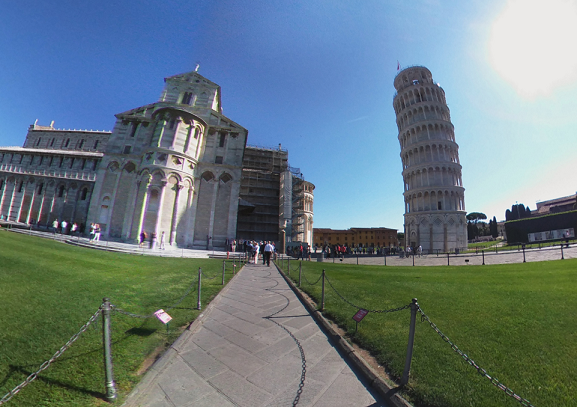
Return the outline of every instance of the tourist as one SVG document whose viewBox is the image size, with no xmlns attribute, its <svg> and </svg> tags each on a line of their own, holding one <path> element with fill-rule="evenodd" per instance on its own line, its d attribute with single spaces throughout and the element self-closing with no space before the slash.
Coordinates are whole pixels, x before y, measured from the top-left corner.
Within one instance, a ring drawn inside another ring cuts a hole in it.
<svg viewBox="0 0 577 407">
<path fill-rule="evenodd" d="M 165 231 L 162 231 L 160 239 L 159 250 L 165 250 Z"/>
<path fill-rule="evenodd" d="M 94 226 L 94 241 L 98 241 L 100 240 L 101 230 L 100 226 L 97 222 Z"/>
<path fill-rule="evenodd" d="M 59 226 L 59 223 L 57 219 L 55 219 L 52 223 L 53 234 L 54 233 L 56 233 Z"/>
<path fill-rule="evenodd" d="M 141 231 L 140 236 L 139 247 L 144 247 L 146 241 L 147 235 L 145 231 Z"/>
<path fill-rule="evenodd" d="M 68 224 L 64 219 L 61 223 L 61 234 L 65 234 L 66 233 L 66 229 Z"/>
<path fill-rule="evenodd" d="M 263 265 L 265 261 L 266 263 L 270 268 L 270 262 L 271 256 L 274 250 L 274 247 L 272 246 L 270 241 L 267 241 L 264 247 Z"/>
</svg>

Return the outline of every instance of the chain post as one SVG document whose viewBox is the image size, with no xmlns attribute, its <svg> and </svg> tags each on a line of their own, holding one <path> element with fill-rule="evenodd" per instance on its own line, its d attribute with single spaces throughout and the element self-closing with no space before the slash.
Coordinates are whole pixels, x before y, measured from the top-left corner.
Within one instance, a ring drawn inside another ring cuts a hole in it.
<svg viewBox="0 0 577 407">
<path fill-rule="evenodd" d="M 415 266 L 415 251 L 413 248 L 412 253 L 412 266 Z"/>
<path fill-rule="evenodd" d="M 403 386 L 407 384 L 409 377 L 412 358 L 413 350 L 416 319 L 417 310 L 420 309 L 416 298 L 413 298 L 410 306 L 411 310 L 411 316 L 409 334 L 409 338 L 407 348 L 407 353 L 406 358 L 405 365 L 402 378 L 401 377 L 400 385 Z"/>
<path fill-rule="evenodd" d="M 111 305 L 108 298 L 103 298 L 102 312 L 103 322 L 103 340 L 105 373 L 105 377 L 106 399 L 110 402 L 114 402 L 117 397 L 116 385 L 113 376 L 113 369 L 111 347 Z"/>
<path fill-rule="evenodd" d="M 450 254 L 451 253 L 447 252 L 447 265 L 450 266 L 450 260 L 449 258 Z"/>
<path fill-rule="evenodd" d="M 197 309 L 200 310 L 201 310 L 201 274 L 202 272 L 200 267 L 199 266 L 198 273 L 198 292 Z"/>
<path fill-rule="evenodd" d="M 301 285 L 302 268 L 302 259 L 299 264 L 299 279 L 298 286 L 300 289 Z"/>
<path fill-rule="evenodd" d="M 290 256 L 287 260 L 289 275 L 290 277 Z"/>
<path fill-rule="evenodd" d="M 222 285 L 224 285 L 225 281 L 225 266 L 226 260 L 223 260 L 222 278 Z"/>
<path fill-rule="evenodd" d="M 523 263 L 526 263 L 525 250 L 525 245 L 524 243 L 522 247 L 523 253 Z"/>
<path fill-rule="evenodd" d="M 386 259 L 387 257 L 385 252 L 384 259 L 384 264 L 386 267 L 387 263 L 386 265 Z"/>
<path fill-rule="evenodd" d="M 561 250 L 561 257 L 562 261 L 564 258 L 563 245 L 562 242 L 560 246 Z"/>
<path fill-rule="evenodd" d="M 325 303 L 325 269 L 323 269 L 322 272 L 322 286 L 321 305 L 321 311 L 324 311 Z"/>
<path fill-rule="evenodd" d="M 485 263 L 484 250 L 482 250 L 482 258 L 483 260 L 482 265 L 485 265 Z"/>
<path fill-rule="evenodd" d="M 356 261 L 357 259 L 357 266 L 359 263 L 359 256 L 358 253 L 356 257 L 357 257 Z"/>
</svg>

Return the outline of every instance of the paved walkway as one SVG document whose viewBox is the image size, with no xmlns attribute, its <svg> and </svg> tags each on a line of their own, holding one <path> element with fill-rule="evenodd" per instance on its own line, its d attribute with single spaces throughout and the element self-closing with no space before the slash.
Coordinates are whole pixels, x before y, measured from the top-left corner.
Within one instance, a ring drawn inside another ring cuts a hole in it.
<svg viewBox="0 0 577 407">
<path fill-rule="evenodd" d="M 414 256 L 414 266 L 447 266 L 482 265 L 503 264 L 522 263 L 525 258 L 525 262 L 536 262 L 543 261 L 560 260 L 562 257 L 566 259 L 577 258 L 577 244 L 571 243 L 567 249 L 564 245 L 562 252 L 559 243 L 555 246 L 542 248 L 526 249 L 524 254 L 522 249 L 516 250 L 485 250 L 484 255 L 480 250 L 478 254 L 473 253 L 469 254 L 450 255 L 442 254 L 437 255 L 433 254 L 427 255 L 420 257 Z M 346 257 L 342 260 L 338 258 L 335 259 L 331 258 L 324 259 L 324 263 L 340 263 L 366 265 L 384 265 L 386 260 L 386 265 L 391 266 L 413 266 L 413 257 L 405 258 L 400 258 L 398 255 L 394 256 L 387 256 L 385 261 L 384 256 L 368 255 L 352 255 Z M 312 261 L 318 260 L 313 257 Z"/>
<path fill-rule="evenodd" d="M 225 288 L 209 307 L 150 370 L 125 402 L 124 407 L 248 406 L 315 406 L 385 406 L 351 369 L 302 305 L 275 267 L 251 264 L 246 266 Z"/>
</svg>

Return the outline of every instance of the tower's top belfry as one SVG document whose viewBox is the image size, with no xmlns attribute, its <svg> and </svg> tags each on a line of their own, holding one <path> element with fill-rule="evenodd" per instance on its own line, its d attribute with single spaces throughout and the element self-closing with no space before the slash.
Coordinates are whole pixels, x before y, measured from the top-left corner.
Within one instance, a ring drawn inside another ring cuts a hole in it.
<svg viewBox="0 0 577 407">
<path fill-rule="evenodd" d="M 403 170 L 405 209 L 405 233 L 408 245 L 422 245 L 423 249 L 433 250 L 438 249 L 445 251 L 466 246 L 466 226 L 464 196 L 461 173 L 462 168 L 459 160 L 458 149 L 448 107 L 443 89 L 433 81 L 432 73 L 424 66 L 414 66 L 401 70 L 395 78 L 394 83 L 396 91 L 393 102 L 396 118 Z"/>
</svg>

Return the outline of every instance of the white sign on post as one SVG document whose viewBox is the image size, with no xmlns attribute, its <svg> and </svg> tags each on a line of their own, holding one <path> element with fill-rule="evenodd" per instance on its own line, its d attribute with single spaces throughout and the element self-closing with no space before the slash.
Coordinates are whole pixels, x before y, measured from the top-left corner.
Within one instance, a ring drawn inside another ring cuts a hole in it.
<svg viewBox="0 0 577 407">
<path fill-rule="evenodd" d="M 157 310 L 154 314 L 159 320 L 165 324 L 166 324 L 173 318 L 162 309 Z"/>
</svg>

